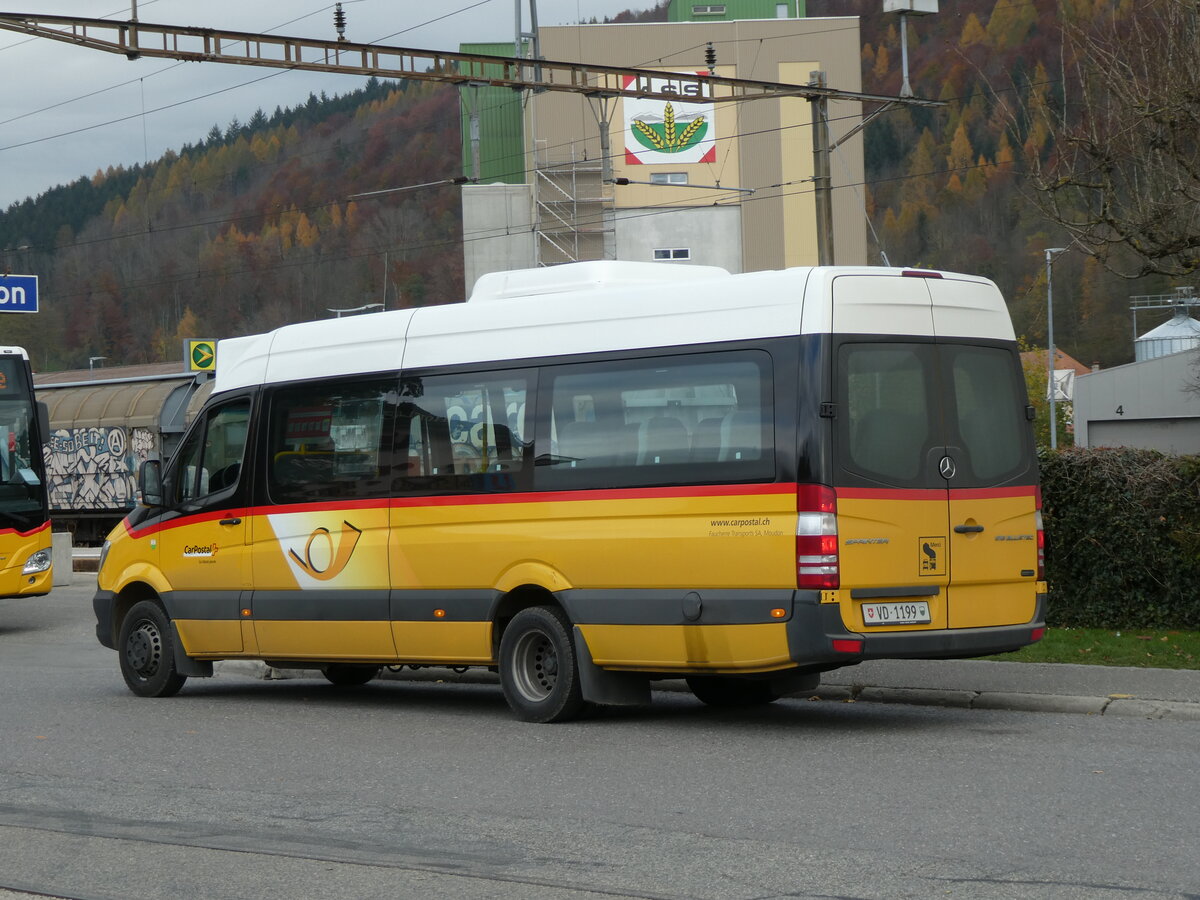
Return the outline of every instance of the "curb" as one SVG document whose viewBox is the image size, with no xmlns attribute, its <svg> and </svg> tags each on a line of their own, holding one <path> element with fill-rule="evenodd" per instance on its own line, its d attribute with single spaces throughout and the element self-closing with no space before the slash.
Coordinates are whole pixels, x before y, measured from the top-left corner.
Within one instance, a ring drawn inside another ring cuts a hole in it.
<svg viewBox="0 0 1200 900">
<path fill-rule="evenodd" d="M 1098 697 L 988 691 L 884 687 L 852 683 L 848 686 L 821 686 L 815 691 L 797 695 L 795 699 L 844 703 L 865 702 L 951 708 L 1092 715 L 1184 721 L 1200 721 L 1200 703 L 1158 700 L 1121 695 Z M 399 671 L 384 668 L 379 677 L 383 680 L 436 683 L 499 685 L 498 675 L 474 667 L 461 672 L 451 669 L 430 666 Z M 278 669 L 256 660 L 222 660 L 214 664 L 214 673 L 268 680 L 280 680 L 320 677 L 317 671 L 310 669 Z M 673 679 L 656 683 L 653 690 L 679 693 L 690 693 L 683 680 Z"/>
<path fill-rule="evenodd" d="M 1200 721 L 1200 703 L 1139 698 L 1123 695 L 1097 697 L 990 691 L 969 691 L 880 687 L 856 684 L 848 687 L 821 687 L 814 693 L 817 699 L 847 702 L 874 702 L 989 710 L 1056 713 Z"/>
</svg>

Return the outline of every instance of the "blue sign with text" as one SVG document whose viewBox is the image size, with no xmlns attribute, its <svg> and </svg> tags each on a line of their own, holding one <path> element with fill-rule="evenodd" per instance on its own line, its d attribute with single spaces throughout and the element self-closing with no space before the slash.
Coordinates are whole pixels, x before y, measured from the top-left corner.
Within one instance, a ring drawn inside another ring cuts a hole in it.
<svg viewBox="0 0 1200 900">
<path fill-rule="evenodd" d="M 38 313 L 38 277 L 26 275 L 10 275 L 0 274 L 0 313 Z"/>
</svg>

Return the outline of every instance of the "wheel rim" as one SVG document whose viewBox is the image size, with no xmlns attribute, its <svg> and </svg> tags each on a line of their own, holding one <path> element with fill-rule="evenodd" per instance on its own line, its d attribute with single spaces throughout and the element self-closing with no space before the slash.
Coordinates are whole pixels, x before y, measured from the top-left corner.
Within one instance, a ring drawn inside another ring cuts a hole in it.
<svg viewBox="0 0 1200 900">
<path fill-rule="evenodd" d="M 130 633 L 125 645 L 125 657 L 131 671 L 144 678 L 152 677 L 158 670 L 162 657 L 162 638 L 158 629 L 151 621 L 143 620 Z"/>
<path fill-rule="evenodd" d="M 558 679 L 558 654 L 548 635 L 540 631 L 532 631 L 520 637 L 514 649 L 513 664 L 514 686 L 525 699 L 534 702 L 544 701 L 554 690 Z"/>
</svg>

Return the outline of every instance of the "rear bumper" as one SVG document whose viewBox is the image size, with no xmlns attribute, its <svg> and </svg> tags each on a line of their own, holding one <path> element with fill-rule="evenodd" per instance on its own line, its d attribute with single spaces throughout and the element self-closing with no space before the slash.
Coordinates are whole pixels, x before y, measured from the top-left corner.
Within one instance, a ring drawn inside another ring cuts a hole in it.
<svg viewBox="0 0 1200 900">
<path fill-rule="evenodd" d="M 1046 594 L 1038 594 L 1034 616 L 1028 623 L 976 628 L 881 632 L 849 632 L 843 624 L 840 608 L 837 604 L 821 604 L 818 598 L 798 591 L 792 619 L 789 623 L 789 644 L 793 658 L 800 666 L 837 664 L 848 665 L 870 659 L 916 658 L 925 659 L 967 658 L 1014 651 L 1035 642 L 1035 635 L 1045 627 Z M 833 650 L 834 641 L 861 641 L 861 652 L 840 653 Z"/>
</svg>

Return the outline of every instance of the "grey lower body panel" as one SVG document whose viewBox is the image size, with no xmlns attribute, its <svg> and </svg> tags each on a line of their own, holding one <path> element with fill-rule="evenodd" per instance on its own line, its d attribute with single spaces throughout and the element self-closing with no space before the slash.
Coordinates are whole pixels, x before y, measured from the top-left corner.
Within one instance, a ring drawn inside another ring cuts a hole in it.
<svg viewBox="0 0 1200 900">
<path fill-rule="evenodd" d="M 882 658 L 962 658 L 1012 651 L 1033 642 L 1035 632 L 1045 625 L 1045 595 L 1039 595 L 1034 616 L 1028 623 L 995 627 L 884 632 L 851 632 L 844 627 L 839 604 L 822 603 L 820 591 L 780 589 L 752 590 L 567 590 L 556 595 L 573 624 L 694 625 L 785 624 L 790 656 L 798 668 L 816 671 Z M 456 621 L 492 621 L 503 595 L 494 591 L 369 590 L 365 591 L 173 592 L 161 598 L 171 618 L 238 620 L 242 609 L 251 609 L 254 619 L 268 620 L 373 621 L 433 621 L 436 609 L 443 612 L 437 619 Z M 116 598 L 112 592 L 98 590 L 92 601 L 97 619 L 96 635 L 101 644 L 113 650 L 113 614 Z M 834 640 L 861 640 L 859 652 L 836 652 Z M 783 617 L 772 615 L 772 610 L 784 610 Z"/>
</svg>

